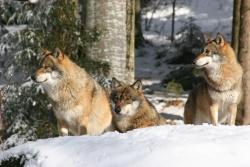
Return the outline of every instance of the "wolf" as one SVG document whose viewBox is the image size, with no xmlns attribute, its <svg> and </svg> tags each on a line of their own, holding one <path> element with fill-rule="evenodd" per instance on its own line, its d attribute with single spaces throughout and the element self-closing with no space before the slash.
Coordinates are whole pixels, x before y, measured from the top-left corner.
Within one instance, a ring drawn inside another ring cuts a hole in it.
<svg viewBox="0 0 250 167">
<path fill-rule="evenodd" d="M 67 55 L 63 53 L 60 49 L 56 49 L 54 52 L 46 51 L 44 52 L 42 62 L 41 60 L 41 65 L 32 77 L 31 77 L 35 82 L 40 84 L 44 89 L 48 96 L 52 101 L 54 113 L 57 120 L 59 135 L 69 135 L 69 133 L 75 135 L 81 135 L 85 134 L 92 135 L 98 135 L 108 130 L 112 127 L 112 115 L 108 97 L 106 93 L 103 89 L 84 69 L 79 67 L 78 65 L 71 61 Z"/>
<path fill-rule="evenodd" d="M 237 112 L 237 106 L 241 100 L 242 90 L 242 77 L 243 71 L 241 66 L 238 62 L 234 52 L 230 45 L 220 33 L 218 33 L 215 39 L 210 40 L 205 44 L 203 52 L 196 57 L 194 64 L 203 71 L 205 82 L 201 84 L 190 93 L 184 109 L 184 124 L 195 124 L 210 123 L 214 125 L 218 125 L 220 123 L 226 123 L 230 125 L 235 125 L 235 121 Z"/>
<path fill-rule="evenodd" d="M 158 113 L 153 105 L 144 95 L 142 87 L 142 83 L 139 79 L 131 85 L 127 85 L 121 82 L 114 78 L 112 80 L 111 86 L 112 84 L 111 89 L 112 89 L 110 97 L 112 103 L 113 101 L 114 105 L 114 120 L 117 130 L 121 132 L 126 132 L 134 129 L 147 127 L 151 126 L 162 125 L 166 124 L 166 120 L 158 114 Z"/>
</svg>

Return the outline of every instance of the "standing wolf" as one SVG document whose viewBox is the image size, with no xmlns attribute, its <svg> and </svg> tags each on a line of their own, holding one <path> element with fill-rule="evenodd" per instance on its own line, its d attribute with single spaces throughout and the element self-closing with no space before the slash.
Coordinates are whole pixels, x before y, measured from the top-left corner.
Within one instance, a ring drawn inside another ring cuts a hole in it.
<svg viewBox="0 0 250 167">
<path fill-rule="evenodd" d="M 110 128 L 111 124 L 112 115 L 108 98 L 105 92 L 101 86 L 83 69 L 74 63 L 63 53 L 58 49 L 54 53 L 48 52 L 48 51 L 44 53 L 40 68 L 36 71 L 34 76 L 32 78 L 35 82 L 40 83 L 45 90 L 49 97 L 52 99 L 54 112 L 57 119 L 58 129 L 60 135 L 68 135 L 69 132 L 75 135 L 87 134 L 92 135 L 98 135 L 102 133 Z"/>
<path fill-rule="evenodd" d="M 121 132 L 125 132 L 133 129 L 146 127 L 166 124 L 166 120 L 158 114 L 158 113 L 153 105 L 148 100 L 144 95 L 142 88 L 142 84 L 141 81 L 137 81 L 131 85 L 126 86 L 125 84 L 121 82 L 114 78 L 112 80 L 112 91 L 110 96 L 111 100 L 114 104 L 114 121 L 118 130 Z"/>
<path fill-rule="evenodd" d="M 202 84 L 192 91 L 189 96 L 187 102 L 185 106 L 184 115 L 184 120 L 185 124 L 194 124 L 211 123 L 214 125 L 227 122 L 230 125 L 234 125 L 236 117 L 237 111 L 237 106 L 240 102 L 242 90 L 241 88 L 242 76 L 242 68 L 238 62 L 234 52 L 230 45 L 225 41 L 222 35 L 218 33 L 215 39 L 208 41 L 204 48 L 204 51 L 194 60 L 194 64 L 199 68 L 203 68 L 204 76 L 206 82 Z"/>
</svg>

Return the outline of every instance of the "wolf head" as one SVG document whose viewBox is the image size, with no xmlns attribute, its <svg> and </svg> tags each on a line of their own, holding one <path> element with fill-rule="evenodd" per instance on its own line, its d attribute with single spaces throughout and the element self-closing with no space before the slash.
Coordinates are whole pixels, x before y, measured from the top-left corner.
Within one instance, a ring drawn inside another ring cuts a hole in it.
<svg viewBox="0 0 250 167">
<path fill-rule="evenodd" d="M 63 75 L 63 71 L 61 65 L 61 64 L 66 58 L 66 56 L 58 49 L 57 49 L 53 52 L 47 51 L 44 51 L 42 61 L 41 59 L 40 67 L 36 70 L 35 74 L 31 77 L 33 81 L 34 81 L 43 85 L 50 86 L 57 84 L 57 82 L 61 79 Z"/>
<path fill-rule="evenodd" d="M 140 104 L 142 100 L 143 93 L 142 88 L 142 84 L 139 80 L 135 82 L 131 85 L 127 86 L 123 83 L 113 78 L 112 83 L 112 92 L 110 98 L 111 100 L 114 104 L 114 110 L 116 114 L 126 116 L 130 116 L 134 115 L 137 111 Z"/>
<path fill-rule="evenodd" d="M 234 55 L 234 53 L 232 49 L 229 44 L 225 41 L 224 37 L 219 33 L 218 33 L 215 39 L 211 40 L 208 41 L 204 47 L 204 48 L 201 54 L 198 55 L 194 61 L 194 63 L 197 67 L 198 68 L 215 68 L 224 63 L 233 59 L 235 59 L 230 55 Z M 230 51 L 230 53 L 227 52 Z"/>
</svg>

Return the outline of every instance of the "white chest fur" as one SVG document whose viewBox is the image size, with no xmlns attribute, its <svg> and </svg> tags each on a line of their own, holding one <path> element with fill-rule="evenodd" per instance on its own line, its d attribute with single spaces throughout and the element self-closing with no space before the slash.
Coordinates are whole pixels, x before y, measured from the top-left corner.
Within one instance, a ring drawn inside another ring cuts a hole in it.
<svg viewBox="0 0 250 167">
<path fill-rule="evenodd" d="M 67 124 L 70 131 L 72 131 L 77 132 L 78 128 L 78 127 L 83 116 L 83 107 L 81 106 L 77 106 L 73 108 L 64 109 L 66 108 L 60 107 L 55 108 L 55 114 L 58 120 L 62 120 L 63 121 Z"/>
<path fill-rule="evenodd" d="M 215 101 L 223 103 L 238 103 L 240 96 L 240 91 L 236 89 L 237 90 L 231 90 L 220 92 L 219 92 L 209 89 L 209 93 L 212 99 Z"/>
</svg>

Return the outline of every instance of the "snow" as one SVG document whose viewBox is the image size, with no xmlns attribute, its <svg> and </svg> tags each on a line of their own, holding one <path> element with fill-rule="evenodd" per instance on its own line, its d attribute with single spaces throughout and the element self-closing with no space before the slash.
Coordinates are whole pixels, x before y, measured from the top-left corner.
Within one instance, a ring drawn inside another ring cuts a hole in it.
<svg viewBox="0 0 250 167">
<path fill-rule="evenodd" d="M 247 126 L 238 127 L 232 126 L 220 126 L 216 127 L 208 125 L 196 126 L 187 126 L 181 125 L 175 126 L 165 125 L 167 126 L 154 127 L 134 130 L 123 134 L 112 132 L 99 136 L 60 137 L 40 140 L 15 147 L 0 153 L 0 160 L 6 159 L 11 156 L 16 155 L 27 154 L 30 160 L 26 162 L 26 167 L 32 167 L 36 166 L 43 167 L 80 167 L 84 166 L 93 167 L 137 167 L 141 166 L 150 167 L 159 167 L 163 166 L 174 167 L 188 166 L 197 167 L 218 167 L 216 166 L 238 167 L 249 166 L 249 156 L 248 156 L 250 144 L 250 128 Z"/>
<path fill-rule="evenodd" d="M 183 121 L 184 105 L 187 99 L 187 95 L 189 94 L 183 94 L 183 95 L 179 97 L 174 97 L 176 96 L 171 97 L 170 95 L 166 97 L 162 92 L 155 91 L 152 95 L 148 94 L 146 94 L 146 96 L 149 100 L 154 105 L 156 109 L 162 116 L 168 120 L 172 120 L 177 124 L 184 124 Z M 170 104 L 172 103 L 177 103 L 175 104 Z"/>
<path fill-rule="evenodd" d="M 40 0 L 29 0 L 30 3 L 36 3 Z"/>
<path fill-rule="evenodd" d="M 5 28 L 10 32 L 8 33 L 13 33 L 21 31 L 27 28 L 27 25 L 20 25 L 16 26 L 18 25 L 15 25 L 11 26 L 5 26 Z"/>
</svg>

